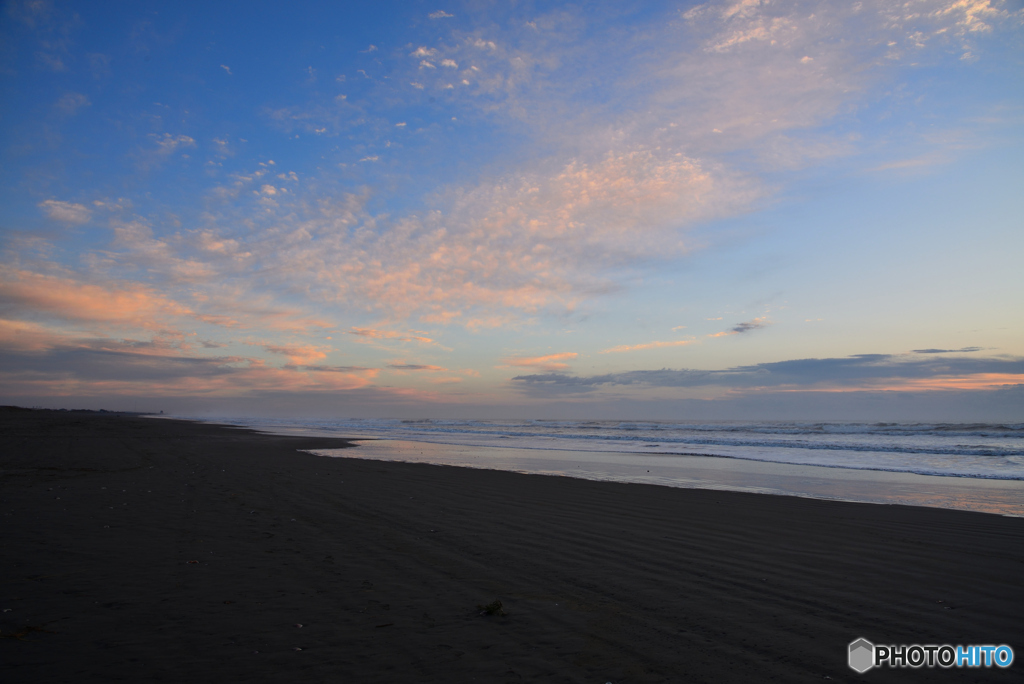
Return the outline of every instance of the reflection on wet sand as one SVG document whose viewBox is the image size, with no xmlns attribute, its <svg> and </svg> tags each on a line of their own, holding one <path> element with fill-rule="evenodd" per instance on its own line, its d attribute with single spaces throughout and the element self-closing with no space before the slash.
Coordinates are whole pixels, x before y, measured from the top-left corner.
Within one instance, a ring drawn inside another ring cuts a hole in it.
<svg viewBox="0 0 1024 684">
<path fill-rule="evenodd" d="M 457 446 L 397 440 L 365 440 L 355 450 L 316 450 L 319 455 L 393 461 L 416 462 L 571 477 L 594 480 L 652 484 L 675 487 L 727 490 L 884 504 L 898 504 L 944 508 L 1018 516 L 1024 516 L 1024 481 L 929 476 L 908 473 L 792 465 L 716 457 L 517 449 Z"/>
</svg>

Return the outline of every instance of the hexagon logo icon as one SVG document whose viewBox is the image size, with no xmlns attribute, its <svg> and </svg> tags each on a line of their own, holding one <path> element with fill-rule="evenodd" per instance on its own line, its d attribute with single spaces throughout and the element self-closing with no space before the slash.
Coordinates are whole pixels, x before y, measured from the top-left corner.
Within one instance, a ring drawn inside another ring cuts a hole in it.
<svg viewBox="0 0 1024 684">
<path fill-rule="evenodd" d="M 874 645 L 870 642 L 863 638 L 859 638 L 848 645 L 848 663 L 850 668 L 859 673 L 863 673 L 872 668 L 874 664 Z"/>
</svg>

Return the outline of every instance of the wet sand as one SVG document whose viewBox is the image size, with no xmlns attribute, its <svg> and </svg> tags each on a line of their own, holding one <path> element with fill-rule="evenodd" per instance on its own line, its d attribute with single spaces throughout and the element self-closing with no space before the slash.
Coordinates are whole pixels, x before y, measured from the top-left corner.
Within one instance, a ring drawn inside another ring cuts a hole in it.
<svg viewBox="0 0 1024 684">
<path fill-rule="evenodd" d="M 297 450 L 343 447 L 341 440 L 273 436 L 211 425 L 110 414 L 0 410 L 0 674 L 5 682 L 211 681 L 466 682 L 699 682 L 905 680 L 1012 681 L 1019 677 L 1021 662 L 1006 670 L 874 670 L 860 677 L 846 667 L 846 645 L 859 636 L 878 643 L 1008 644 L 1024 653 L 1024 519 L 979 513 L 605 482 L 441 466 L 318 457 Z M 500 601 L 505 615 L 486 615 L 477 607 Z"/>
<path fill-rule="evenodd" d="M 359 442 L 359 449 L 319 449 L 314 452 L 321 455 L 483 468 L 533 474 L 560 475 L 600 481 L 733 491 L 881 504 L 898 504 L 992 513 L 1024 517 L 1024 481 L 927 475 L 913 473 L 800 465 L 726 457 L 553 450 L 440 444 L 387 439 Z"/>
</svg>

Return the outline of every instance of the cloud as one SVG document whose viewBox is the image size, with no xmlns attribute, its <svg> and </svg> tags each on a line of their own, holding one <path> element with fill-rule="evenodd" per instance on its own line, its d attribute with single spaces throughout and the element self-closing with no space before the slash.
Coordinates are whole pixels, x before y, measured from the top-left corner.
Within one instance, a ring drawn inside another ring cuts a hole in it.
<svg viewBox="0 0 1024 684">
<path fill-rule="evenodd" d="M 353 328 L 345 333 L 360 337 L 372 339 L 380 339 L 395 340 L 405 342 L 410 342 L 414 341 L 425 344 L 434 344 L 434 340 L 419 334 L 405 333 L 394 331 L 379 330 L 368 328 Z"/>
<path fill-rule="evenodd" d="M 675 341 L 657 341 L 633 345 L 620 345 L 604 350 L 599 353 L 613 353 L 642 350 L 657 348 L 683 346 L 695 343 L 695 340 L 679 340 Z"/>
<path fill-rule="evenodd" d="M 962 353 L 968 353 L 982 351 L 983 347 L 962 347 L 964 348 L 950 350 L 946 349 L 937 349 L 933 348 L 929 349 L 923 349 L 911 350 L 915 353 L 922 354 Z"/>
<path fill-rule="evenodd" d="M 949 163 L 952 159 L 949 155 L 942 152 L 931 152 L 924 155 L 908 159 L 896 160 L 882 164 L 866 170 L 870 172 L 876 172 L 896 170 L 907 171 L 915 171 L 926 170 L 933 167 Z"/>
<path fill-rule="evenodd" d="M 0 349 L 11 351 L 40 351 L 52 348 L 65 342 L 69 338 L 66 334 L 37 323 L 18 320 L 9 320 L 0 318 Z"/>
<path fill-rule="evenodd" d="M 270 353 L 286 356 L 291 364 L 296 365 L 306 366 L 310 363 L 326 358 L 327 354 L 323 349 L 312 345 L 294 346 L 287 346 L 279 345 L 265 344 L 261 346 Z"/>
<path fill-rule="evenodd" d="M 757 318 L 751 321 L 739 323 L 730 331 L 739 334 L 749 332 L 749 331 L 763 328 L 770 325 L 765 316 L 760 318 Z"/>
<path fill-rule="evenodd" d="M 9 17 L 23 22 L 30 29 L 48 29 L 53 22 L 55 13 L 52 3 L 38 0 L 28 0 L 8 2 L 5 10 Z"/>
<path fill-rule="evenodd" d="M 611 285 L 594 276 L 607 268 L 627 265 L 637 258 L 666 257 L 686 253 L 686 244 L 677 234 L 679 226 L 719 212 L 718 196 L 728 196 L 733 200 L 755 196 L 757 191 L 681 156 L 643 149 L 608 155 L 594 162 L 574 161 L 551 172 L 505 177 L 470 188 L 454 188 L 437 199 L 446 208 L 422 218 L 410 217 L 392 223 L 389 230 L 377 223 L 378 236 L 345 251 L 330 250 L 348 260 L 359 259 L 361 280 L 346 279 L 345 290 L 364 290 L 374 304 L 395 310 L 398 314 L 440 306 L 450 311 L 461 311 L 465 321 L 475 307 L 488 312 L 512 308 L 531 314 L 549 305 L 565 306 Z M 337 282 L 337 274 L 349 271 L 335 263 L 324 276 Z"/>
<path fill-rule="evenodd" d="M 450 14 L 442 10 L 438 10 L 428 14 L 429 18 L 434 20 L 444 18 L 450 18 L 454 16 L 453 14 Z"/>
<path fill-rule="evenodd" d="M 223 159 L 234 155 L 234 152 L 228 140 L 220 138 L 213 138 L 211 142 L 215 151 L 215 154 Z"/>
<path fill-rule="evenodd" d="M 64 114 L 70 116 L 75 114 L 80 108 L 90 106 L 91 103 L 85 94 L 69 92 L 63 95 L 57 102 L 55 106 Z"/>
<path fill-rule="evenodd" d="M 146 331 L 150 333 L 175 334 L 184 327 L 203 323 L 217 328 L 252 329 L 269 332 L 306 334 L 312 330 L 334 327 L 328 322 L 294 309 L 289 309 L 264 302 L 264 296 L 250 292 L 214 291 L 208 287 L 205 294 L 193 291 L 190 298 L 195 305 L 187 305 L 149 285 L 125 281 L 95 283 L 72 277 L 44 274 L 5 266 L 0 268 L 0 309 L 9 318 L 55 321 L 94 333 L 106 331 Z M 155 265 L 161 264 L 159 256 L 149 261 Z M 144 255 L 139 262 L 147 263 Z"/>
<path fill-rule="evenodd" d="M 450 188 L 435 198 L 439 210 L 393 218 L 369 215 L 363 207 L 365 196 L 309 198 L 282 206 L 275 226 L 263 234 L 246 229 L 221 233 L 215 240 L 234 240 L 257 261 L 272 263 L 283 287 L 304 289 L 312 298 L 372 307 L 398 317 L 418 316 L 431 321 L 444 314 L 448 322 L 471 323 L 518 311 L 529 315 L 548 307 L 562 309 L 613 286 L 598 275 L 610 268 L 627 266 L 637 259 L 662 258 L 686 253 L 686 243 L 676 234 L 680 225 L 720 212 L 717 196 L 743 194 L 742 184 L 673 153 L 643 149 L 607 155 L 593 162 L 575 161 L 545 172 L 505 176 L 467 188 Z M 248 225 L 241 216 L 236 225 Z"/>
<path fill-rule="evenodd" d="M 60 56 L 40 51 L 36 53 L 36 61 L 42 66 L 54 72 L 62 72 L 67 71 L 67 67 Z"/>
<path fill-rule="evenodd" d="M 304 365 L 295 367 L 303 370 L 320 372 L 355 373 L 365 373 L 369 377 L 374 377 L 379 373 L 379 369 L 357 366 L 342 366 Z"/>
<path fill-rule="evenodd" d="M 887 4 L 867 1 L 858 12 L 844 5 L 771 3 L 713 6 L 652 29 L 656 48 L 637 53 L 630 42 L 603 46 L 596 53 L 605 88 L 577 89 L 574 84 L 598 66 L 572 61 L 573 51 L 596 47 L 581 36 L 576 45 L 556 30 L 576 30 L 553 15 L 539 18 L 538 30 L 507 30 L 497 42 L 478 34 L 456 34 L 436 47 L 413 44 L 399 55 L 392 76 L 396 98 L 409 87 L 433 91 L 452 79 L 443 69 L 420 68 L 420 63 L 470 65 L 462 74 L 475 80 L 458 102 L 498 125 L 513 118 L 539 151 L 519 168 L 494 166 L 477 181 L 443 186 L 404 214 L 376 215 L 331 191 L 310 191 L 290 203 L 276 194 L 281 209 L 269 221 L 271 206 L 237 206 L 235 216 L 224 216 L 215 240 L 233 240 L 253 256 L 248 266 L 269 276 L 282 291 L 304 293 L 311 305 L 330 305 L 380 313 L 390 320 L 407 319 L 466 326 L 484 321 L 522 322 L 538 315 L 568 313 L 589 299 L 622 289 L 624 271 L 685 255 L 702 246 L 687 231 L 707 221 L 748 211 L 776 191 L 759 176 L 764 169 L 791 168 L 854 151 L 847 139 L 837 139 L 821 127 L 862 96 L 884 69 L 861 69 L 885 51 L 882 39 L 912 33 L 922 21 L 949 27 L 967 15 L 893 17 Z M 348 125 L 333 102 L 320 108 L 287 107 L 272 114 L 284 126 L 338 132 Z M 768 324 L 759 320 L 742 323 L 718 335 L 749 333 Z M 362 150 L 357 158 L 365 165 L 382 158 Z M 351 120 L 369 123 L 362 111 Z M 952 7 L 928 2 L 924 9 Z"/>
<path fill-rule="evenodd" d="M 995 8 L 990 0 L 952 0 L 954 1 L 941 3 L 939 8 L 934 10 L 931 16 L 940 19 L 951 17 L 955 20 L 956 31 L 959 36 L 968 33 L 989 32 L 993 29 L 986 21 L 995 21 L 1009 18 L 1009 11 Z"/>
<path fill-rule="evenodd" d="M 195 140 L 187 135 L 181 135 L 175 136 L 165 132 L 162 136 L 155 134 L 149 134 L 153 138 L 157 145 L 157 153 L 163 156 L 169 155 L 181 148 L 190 148 L 195 147 Z"/>
<path fill-rule="evenodd" d="M 54 200 L 46 200 L 36 205 L 42 208 L 50 218 L 62 222 L 79 224 L 88 222 L 91 218 L 91 211 L 85 206 L 81 204 Z"/>
<path fill-rule="evenodd" d="M 497 313 L 511 305 L 522 316 L 573 309 L 579 302 L 619 288 L 616 269 L 681 255 L 699 245 L 687 239 L 687 228 L 703 221 L 747 210 L 774 191 L 758 180 L 757 169 L 742 168 L 725 153 L 749 149 L 768 166 L 781 159 L 791 167 L 850 151 L 848 143 L 809 133 L 864 93 L 867 78 L 849 41 L 831 39 L 880 19 L 880 5 L 865 5 L 863 20 L 834 7 L 822 6 L 822 16 L 810 18 L 805 6 L 754 4 L 723 18 L 720 7 L 701 17 L 704 42 L 666 40 L 688 30 L 677 24 L 660 28 L 664 46 L 618 69 L 607 82 L 622 83 L 622 100 L 609 107 L 592 107 L 544 65 L 564 62 L 565 53 L 554 43 L 533 44 L 518 34 L 503 42 L 494 59 L 467 50 L 492 42 L 475 35 L 446 47 L 412 46 L 409 76 L 428 55 L 434 64 L 478 62 L 483 77 L 496 79 L 485 95 L 465 96 L 495 116 L 521 110 L 525 127 L 546 144 L 559 140 L 552 154 L 525 167 L 438 192 L 435 205 L 372 228 L 389 247 L 410 243 L 433 259 L 414 263 L 398 250 L 371 262 L 375 284 L 386 284 L 387 293 L 371 300 L 384 309 L 395 305 L 394 315 L 425 315 L 434 304 L 463 313 L 452 323 Z M 753 37 L 718 52 L 714 48 L 762 29 L 767 39 Z M 424 89 L 443 86 L 443 81 L 415 80 Z M 754 331 L 758 325 L 734 327 L 730 334 Z M 364 283 L 348 281 L 345 291 L 359 290 Z M 517 58 L 523 65 L 521 73 L 510 65 Z M 541 59 L 533 47 L 548 50 Z M 571 114 L 587 110 L 586 120 Z"/>
<path fill-rule="evenodd" d="M 560 392 L 593 392 L 602 387 L 629 386 L 652 388 L 694 388 L 718 386 L 735 390 L 792 389 L 826 391 L 981 389 L 1024 383 L 1024 358 L 938 358 L 921 360 L 886 354 L 862 354 L 844 358 L 800 359 L 713 370 L 670 369 L 629 371 L 584 377 L 553 373 L 517 376 L 511 379 L 535 391 Z"/>
<path fill-rule="evenodd" d="M 95 79 L 102 79 L 110 76 L 111 72 L 110 68 L 111 58 L 109 55 L 98 53 L 88 53 L 87 56 L 91 73 Z"/>
<path fill-rule="evenodd" d="M 221 68 L 225 71 L 228 76 L 232 76 L 233 75 L 231 69 L 227 65 L 221 64 L 220 67 Z"/>
<path fill-rule="evenodd" d="M 774 44 L 780 40 L 786 41 L 790 39 L 797 29 L 796 25 L 785 17 L 776 17 L 771 19 L 761 18 L 755 23 L 733 31 L 722 37 L 722 40 L 709 49 L 719 52 L 725 51 L 749 41 L 768 41 Z"/>
<path fill-rule="evenodd" d="M 162 239 L 155 237 L 151 226 L 139 219 L 124 222 L 116 218 L 111 224 L 115 239 L 105 257 L 108 262 L 125 264 L 131 270 L 145 265 L 154 276 L 160 275 L 170 284 L 190 283 L 194 286 L 203 283 L 209 283 L 217 271 L 210 254 L 196 255 L 178 236 L 169 236 Z M 232 244 L 229 240 L 216 237 L 212 232 L 200 232 L 198 241 L 204 248 L 215 245 L 225 248 Z M 221 259 L 219 254 L 214 258 Z"/>
<path fill-rule="evenodd" d="M 335 136 L 354 127 L 365 124 L 365 119 L 349 101 L 347 95 L 337 93 L 328 101 L 312 106 L 297 106 L 263 110 L 265 115 L 277 126 L 286 132 L 291 133 L 297 130 L 312 134 Z"/>
<path fill-rule="evenodd" d="M 579 353 L 571 352 L 565 352 L 541 356 L 531 357 L 507 357 L 501 361 L 505 366 L 522 367 L 535 367 L 542 370 L 549 371 L 556 371 L 563 370 L 569 367 L 569 365 L 561 361 L 575 359 Z"/>
<path fill-rule="evenodd" d="M 266 169 L 234 176 L 235 181 L 220 188 L 218 195 L 237 204 L 204 231 L 154 238 L 151 229 L 139 220 L 115 224 L 116 249 L 104 255 L 126 265 L 147 265 L 151 273 L 216 288 L 226 278 L 249 290 L 303 292 L 308 305 L 335 305 L 381 312 L 395 320 L 417 317 L 423 321 L 479 327 L 511 324 L 527 316 L 572 310 L 579 302 L 617 288 L 609 273 L 638 263 L 684 255 L 690 249 L 683 230 L 689 225 L 720 214 L 735 203 L 748 204 L 761 191 L 742 178 L 668 150 L 640 148 L 487 179 L 473 186 L 446 188 L 429 200 L 435 209 L 398 216 L 376 216 L 365 210 L 368 194 L 304 194 L 293 198 L 259 179 Z M 243 191 L 257 189 L 262 199 L 245 201 Z M 193 249 L 199 236 L 203 250 Z"/>
<path fill-rule="evenodd" d="M 433 365 L 411 364 L 388 364 L 387 368 L 406 371 L 430 371 L 434 372 L 439 371 L 446 371 L 449 369 L 442 367 Z"/>
<path fill-rule="evenodd" d="M 94 345 L 70 345 L 49 349 L 44 352 L 23 352 L 0 349 L 0 382 L 9 394 L 45 395 L 50 397 L 69 396 L 122 395 L 217 397 L 234 397 L 264 393 L 308 393 L 348 391 L 368 387 L 375 373 L 374 369 L 343 370 L 339 368 L 271 367 L 256 359 L 235 356 L 201 357 L 184 355 L 140 353 L 130 345 L 115 343 Z"/>
<path fill-rule="evenodd" d="M 746 322 L 741 322 L 728 331 L 710 334 L 707 336 L 713 338 L 726 336 L 746 333 L 754 330 L 761 329 L 772 324 L 766 317 L 760 317 Z"/>
<path fill-rule="evenodd" d="M 709 5 L 647 29 L 641 44 L 623 34 L 614 42 L 570 8 L 538 17 L 528 31 L 515 22 L 442 37 L 433 44 L 377 54 L 380 79 L 359 83 L 403 107 L 376 112 L 353 92 L 351 103 L 330 92 L 320 104 L 283 107 L 270 115 L 282 128 L 340 136 L 357 127 L 366 136 L 413 138 L 411 129 L 392 122 L 423 96 L 406 85 L 432 92 L 452 81 L 473 84 L 446 94 L 462 121 L 484 121 L 491 131 L 512 131 L 518 147 L 513 160 L 497 157 L 490 166 L 435 188 L 436 192 L 390 209 L 386 188 L 345 194 L 324 175 L 272 186 L 266 169 L 229 175 L 209 194 L 197 220 L 181 228 L 121 212 L 113 222 L 114 241 L 83 256 L 82 273 L 34 265 L 0 283 L 0 295 L 24 321 L 13 335 L 38 347 L 50 333 L 30 326 L 43 319 L 103 330 L 115 327 L 157 331 L 201 324 L 293 333 L 263 345 L 266 352 L 286 356 L 294 373 L 346 373 L 322 364 L 327 348 L 287 343 L 311 328 L 333 328 L 343 320 L 349 341 L 436 344 L 415 326 L 513 327 L 577 311 L 583 302 L 623 289 L 630 277 L 699 249 L 705 242 L 689 232 L 715 218 L 747 212 L 778 191 L 772 172 L 856 151 L 853 134 L 837 140 L 829 125 L 840 113 L 853 111 L 895 73 L 886 64 L 909 65 L 924 49 L 944 50 L 997 28 L 1002 6 L 978 1 L 916 2 L 909 7 L 866 1 L 860 10 L 840 3 L 747 2 Z M 516 380 L 519 385 L 592 387 L 685 386 L 750 387 L 744 383 L 794 376 L 796 366 L 714 371 L 641 371 L 600 382 L 559 380 L 576 353 L 506 359 L 506 365 L 551 375 L 544 381 Z M 370 143 L 345 160 L 355 187 L 384 170 L 384 164 L 351 164 L 381 160 Z M 90 208 L 49 199 L 39 205 L 53 220 L 86 223 Z M 197 145 L 188 135 L 153 134 L 154 156 L 166 157 Z M 606 353 L 684 346 L 693 339 L 613 346 Z M 747 334 L 770 324 L 765 317 L 737 324 L 715 336 Z M 952 383 L 954 376 L 924 375 L 899 382 Z M 994 371 L 956 377 L 982 382 L 1008 374 Z M 392 170 L 404 163 L 396 144 L 385 158 Z M 906 56 L 885 62 L 890 38 Z M 218 138 L 214 154 L 229 156 Z"/>
<path fill-rule="evenodd" d="M 117 286 L 92 284 L 68 278 L 44 275 L 8 267 L 0 267 L 0 302 L 8 312 L 16 312 L 26 316 L 46 316 L 66 320 L 156 330 L 167 328 L 174 317 L 190 317 L 194 315 L 190 309 L 142 284 L 127 283 Z"/>
</svg>

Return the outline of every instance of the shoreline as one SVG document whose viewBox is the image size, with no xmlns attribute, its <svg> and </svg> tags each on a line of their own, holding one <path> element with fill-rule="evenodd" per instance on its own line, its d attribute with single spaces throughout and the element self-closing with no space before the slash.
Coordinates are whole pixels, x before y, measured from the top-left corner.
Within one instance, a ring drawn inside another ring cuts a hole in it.
<svg viewBox="0 0 1024 684">
<path fill-rule="evenodd" d="M 914 506 L 889 506 L 529 475 L 480 469 L 316 456 L 296 450 L 339 447 L 342 440 L 272 436 L 234 427 L 132 417 L 40 412 L 0 414 L 6 448 L 0 464 L 4 521 L 0 637 L 0 673 L 23 681 L 197 680 L 279 681 L 286 678 L 371 682 L 554 681 L 576 682 L 787 681 L 855 680 L 846 663 L 846 645 L 860 636 L 878 643 L 1008 644 L 1020 652 L 1024 639 L 1018 611 L 1023 604 L 1024 524 L 1020 519 Z M 926 680 L 933 673 L 926 669 L 872 671 L 880 681 Z M 999 682 L 1014 675 L 995 669 L 968 669 L 963 674 Z M 481 615 L 481 609 L 497 599 L 506 615 Z"/>
<path fill-rule="evenodd" d="M 700 489 L 710 491 L 742 493 L 763 496 L 803 498 L 819 501 L 829 501 L 879 506 L 907 506 L 976 513 L 1012 518 L 1024 518 L 1024 512 L 1007 512 L 966 507 L 954 508 L 936 505 L 910 503 L 906 501 L 873 501 L 820 494 L 799 493 L 776 491 L 759 491 L 754 489 L 707 485 L 684 486 L 624 480 L 606 480 L 582 477 L 570 474 L 560 474 L 545 472 L 529 472 L 497 468 L 441 464 L 428 464 L 446 467 L 467 468 L 477 470 L 486 470 L 547 477 L 575 479 L 622 484 L 640 484 L 671 489 Z M 377 461 L 385 459 L 370 459 L 355 453 L 350 455 L 340 456 L 326 456 L 333 457 Z M 324 456 L 316 452 L 330 450 L 311 450 L 307 453 L 319 456 Z M 414 461 L 393 460 L 388 462 L 403 463 L 418 463 Z M 993 478 L 972 478 L 987 481 Z M 734 458 L 712 456 L 708 458 Z M 890 471 L 870 471 L 886 473 Z M 356 443 L 363 440 L 355 438 Z M 703 458 L 708 456 L 698 455 Z"/>
<path fill-rule="evenodd" d="M 737 460 L 786 466 L 836 469 L 841 471 L 852 470 L 897 473 L 944 478 L 1014 482 L 1024 482 L 1024 474 L 1008 477 L 999 475 L 965 472 L 945 472 L 934 470 L 916 470 L 910 467 L 887 467 L 880 465 L 855 465 L 769 458 L 734 453 L 702 451 L 653 451 L 611 447 L 609 443 L 601 442 L 590 444 L 589 448 L 562 446 L 541 446 L 521 444 L 511 447 L 498 443 L 480 443 L 469 437 L 461 440 L 434 436 L 398 434 L 377 434 L 358 436 L 347 433 L 344 437 L 356 441 L 382 441 L 411 442 L 458 448 L 497 449 L 509 448 L 523 451 L 552 452 L 570 452 L 600 454 L 616 454 L 632 456 L 697 457 Z M 327 428 L 314 425 L 292 425 L 285 423 L 262 424 L 258 422 L 240 420 L 236 422 L 188 418 L 180 418 L 205 423 L 249 428 L 264 434 L 284 436 L 333 437 L 338 436 L 338 428 Z M 815 451 L 828 451 L 831 447 L 804 445 L 797 448 Z M 839 450 L 861 453 L 870 449 Z M 927 450 L 920 454 L 929 455 Z M 603 448 L 596 448 L 600 444 Z"/>
<path fill-rule="evenodd" d="M 742 492 L 883 505 L 908 505 L 979 512 L 1024 518 L 1024 481 L 989 478 L 962 478 L 893 471 L 792 464 L 741 458 L 702 455 L 629 454 L 630 458 L 620 461 L 619 452 L 590 452 L 581 450 L 533 449 L 469 446 L 378 438 L 354 451 L 334 453 L 330 449 L 312 450 L 313 454 L 325 457 L 338 457 L 454 466 L 609 482 L 644 484 L 674 488 Z"/>
</svg>

